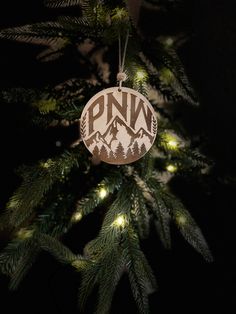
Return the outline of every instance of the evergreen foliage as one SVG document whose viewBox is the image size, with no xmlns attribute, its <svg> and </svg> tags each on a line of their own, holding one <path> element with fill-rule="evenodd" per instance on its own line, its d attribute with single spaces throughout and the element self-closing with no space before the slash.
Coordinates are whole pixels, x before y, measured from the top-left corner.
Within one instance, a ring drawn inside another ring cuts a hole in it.
<svg viewBox="0 0 236 314">
<path fill-rule="evenodd" d="M 132 23 L 125 5 L 122 1 L 61 0 L 48 0 L 44 3 L 51 8 L 60 8 L 74 6 L 81 8 L 81 15 L 77 17 L 71 16 L 58 17 L 57 21 L 17 27 L 0 31 L 0 38 L 44 45 L 49 47 L 41 57 L 50 63 L 52 51 L 56 59 L 65 56 L 66 49 L 71 49 L 75 52 L 80 63 L 88 67 L 91 76 L 72 78 L 55 86 L 47 86 L 43 89 L 14 88 L 0 91 L 0 102 L 18 102 L 28 104 L 33 122 L 44 128 L 66 122 L 70 124 L 77 122 L 86 103 L 95 93 L 102 89 L 116 84 L 114 72 L 118 70 L 113 64 L 114 60 L 108 56 L 118 50 L 118 35 L 125 38 L 128 27 L 130 31 L 130 43 L 127 51 L 126 68 L 128 79 L 125 84 L 138 90 L 149 97 L 157 113 L 159 122 L 156 141 L 151 151 L 139 161 L 126 166 L 117 166 L 105 164 L 93 165 L 89 154 L 81 144 L 67 150 L 61 155 L 52 157 L 35 165 L 22 167 L 19 171 L 22 177 L 22 182 L 10 199 L 1 217 L 0 228 L 11 228 L 13 237 L 0 256 L 0 270 L 11 278 L 10 288 L 15 290 L 33 263 L 40 251 L 45 250 L 61 263 L 70 264 L 81 273 L 82 279 L 79 291 L 79 307 L 83 308 L 94 287 L 98 287 L 98 300 L 96 313 L 101 314 L 109 313 L 111 307 L 113 294 L 122 275 L 127 272 L 134 298 L 139 312 L 144 314 L 149 312 L 148 295 L 156 289 L 156 281 L 150 266 L 140 246 L 144 238 L 148 238 L 152 220 L 165 248 L 171 249 L 171 227 L 175 224 L 185 239 L 209 262 L 213 259 L 200 229 L 179 198 L 173 194 L 168 185 L 170 177 L 180 174 L 202 173 L 208 166 L 207 159 L 197 151 L 193 151 L 190 144 L 178 131 L 169 119 L 170 114 L 160 107 L 158 101 L 163 99 L 170 102 L 186 102 L 193 105 L 198 103 L 195 95 L 174 47 L 170 47 L 157 38 L 150 43 Z M 98 207 L 103 211 L 104 219 L 98 236 L 85 246 L 83 255 L 76 255 L 62 243 L 64 234 L 84 217 L 95 211 Z M 158 6 L 160 10 L 177 5 L 179 1 L 144 1 L 144 6 Z M 150 90 L 158 94 L 158 100 L 151 99 Z M 136 144 L 134 151 L 143 153 L 144 147 L 139 148 Z M 84 181 L 74 182 L 74 173 Z M 123 154 L 123 148 L 118 146 L 116 154 Z M 108 197 L 108 207 L 103 205 Z M 83 50 L 84 45 L 92 49 Z M 167 176 L 168 180 L 163 180 L 163 175 Z"/>
</svg>

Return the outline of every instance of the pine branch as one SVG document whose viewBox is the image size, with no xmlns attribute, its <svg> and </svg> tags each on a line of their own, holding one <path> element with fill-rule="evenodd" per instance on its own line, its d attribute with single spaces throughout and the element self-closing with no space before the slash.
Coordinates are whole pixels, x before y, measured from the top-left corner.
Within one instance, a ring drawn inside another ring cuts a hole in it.
<svg viewBox="0 0 236 314">
<path fill-rule="evenodd" d="M 33 236 L 32 232 L 29 230 L 24 230 L 18 237 L 11 242 L 7 246 L 0 256 L 0 270 L 5 274 L 9 275 L 11 279 L 9 287 L 13 290 L 17 289 L 18 286 L 32 265 L 38 253 L 39 249 L 37 245 L 37 240 Z"/>
<path fill-rule="evenodd" d="M 211 161 L 204 156 L 198 151 L 194 150 L 191 149 L 186 147 L 185 149 L 181 149 L 179 153 L 182 161 L 183 167 L 187 172 L 189 169 L 190 168 L 200 168 L 198 169 L 206 168 L 210 163 L 211 165 Z M 176 153 L 178 153 L 177 151 Z"/>
<path fill-rule="evenodd" d="M 34 167 L 30 167 L 24 170 L 24 175 L 22 184 L 16 191 L 11 198 L 7 206 L 5 214 L 9 219 L 9 223 L 14 226 L 18 226 L 30 217 L 34 210 L 40 203 L 45 195 L 51 188 L 55 182 L 61 179 L 61 177 L 66 175 L 70 172 L 73 167 L 77 165 L 77 159 L 72 153 L 66 152 L 60 157 L 53 159 L 55 160 L 50 159 L 46 162 L 41 162 L 38 166 Z"/>
<path fill-rule="evenodd" d="M 81 213 L 83 217 L 84 216 L 87 215 L 93 211 L 103 200 L 100 196 L 100 193 L 101 189 L 105 189 L 107 195 L 111 194 L 120 187 L 122 180 L 121 174 L 117 171 L 113 171 L 115 172 L 112 172 L 101 181 L 97 186 L 97 187 L 89 192 L 88 195 L 83 198 L 78 202 L 76 207 L 76 211 Z"/>
<path fill-rule="evenodd" d="M 176 89 L 179 89 L 181 95 L 182 88 L 185 89 L 185 93 L 183 89 L 183 92 L 182 97 L 188 99 L 189 98 L 190 103 L 195 104 L 199 104 L 195 102 L 195 97 L 196 99 L 195 93 L 185 73 L 185 70 L 182 63 L 179 58 L 177 54 L 173 49 L 169 48 L 165 50 L 164 49 L 163 58 L 163 62 L 166 67 L 174 74 L 177 79 L 176 83 L 174 84 L 177 84 Z M 180 84 L 180 87 L 178 87 L 178 84 Z"/>
<path fill-rule="evenodd" d="M 81 257 L 83 256 L 78 256 L 74 254 L 64 245 L 58 240 L 48 235 L 42 233 L 38 235 L 39 243 L 40 248 L 48 252 L 52 255 L 60 262 L 66 264 L 71 264 L 79 259 L 82 260 L 86 260 Z"/>
<path fill-rule="evenodd" d="M 96 311 L 96 314 L 108 314 L 110 309 L 114 292 L 121 277 L 124 271 L 124 260 L 121 258 L 119 250 L 116 248 L 109 252 L 105 252 L 103 257 L 100 262 L 100 266 L 99 279 L 99 296 L 98 303 Z"/>
<path fill-rule="evenodd" d="M 64 29 L 64 25 L 58 22 L 44 22 L 42 23 L 37 23 L 37 24 L 21 26 L 13 28 L 5 29 L 0 31 L 0 38 L 35 44 L 43 45 L 48 46 L 60 47 L 65 44 L 65 39 L 61 37 L 71 36 L 71 31 L 69 32 Z"/>
<path fill-rule="evenodd" d="M 210 263 L 213 259 L 212 255 L 209 249 L 205 239 L 200 229 L 188 211 L 185 209 L 183 204 L 175 197 L 169 193 L 163 191 L 162 196 L 163 200 L 171 210 L 171 215 L 174 222 L 185 239 Z"/>
<path fill-rule="evenodd" d="M 0 99 L 5 102 L 8 103 L 22 103 L 20 102 L 27 103 L 32 102 L 39 98 L 40 97 L 42 93 L 40 90 L 36 89 L 31 89 L 19 87 L 15 88 L 13 88 L 1 89 L 0 94 Z"/>
<path fill-rule="evenodd" d="M 162 242 L 165 248 L 170 249 L 171 247 L 171 238 L 170 229 L 171 215 L 170 210 L 166 205 L 161 196 L 160 190 L 161 188 L 159 184 L 158 184 L 156 180 L 151 180 L 151 178 L 147 184 L 154 198 L 154 202 L 152 204 L 152 210 L 154 214 L 156 219 L 155 222 L 156 228 Z"/>
<path fill-rule="evenodd" d="M 49 62 L 54 61 L 60 58 L 64 55 L 65 51 L 65 45 L 63 45 L 56 48 L 54 47 L 49 47 L 48 49 L 44 49 L 42 52 L 37 55 L 37 60 L 41 61 L 42 62 Z"/>
<path fill-rule="evenodd" d="M 96 238 L 87 244 L 84 250 L 84 255 L 92 259 L 99 259 L 105 250 L 112 249 L 114 243 L 121 240 L 122 231 L 122 227 L 117 226 L 116 223 L 117 218 L 121 217 L 123 222 L 124 226 L 128 225 L 130 220 L 130 208 L 132 208 L 132 197 L 133 193 L 134 185 L 126 182 L 121 185 L 115 199 L 107 212 L 103 221 L 102 227 L 97 238 Z"/>
<path fill-rule="evenodd" d="M 164 92 L 166 88 L 166 97 L 170 92 L 170 97 L 177 101 L 180 99 L 182 99 L 187 102 L 194 105 L 198 105 L 194 91 L 190 84 L 185 72 L 184 68 L 179 58 L 176 53 L 173 49 L 164 47 L 160 42 L 156 41 L 149 45 L 145 42 L 143 44 L 143 53 L 139 56 L 143 62 L 148 68 L 150 73 L 153 77 L 152 82 L 158 86 L 155 87 L 164 87 Z M 157 79 L 155 79 L 155 75 L 159 75 Z M 168 91 L 168 86 L 172 89 Z"/>
<path fill-rule="evenodd" d="M 17 263 L 18 263 L 22 256 L 22 251 L 24 255 L 29 249 L 32 243 L 30 242 L 32 242 L 31 238 L 27 238 L 22 240 L 21 238 L 16 238 L 7 245 L 7 246 L 1 254 L 0 257 L 0 262 L 1 272 L 8 275 L 12 275 L 17 267 Z"/>
<path fill-rule="evenodd" d="M 45 0 L 44 2 L 47 7 L 54 8 L 62 8 L 66 7 L 77 6 L 83 4 L 83 2 L 86 2 L 82 0 Z"/>
<path fill-rule="evenodd" d="M 134 193 L 133 201 L 133 205 L 131 211 L 131 218 L 136 229 L 141 239 L 143 238 L 147 238 L 149 234 L 149 225 L 150 217 L 146 204 L 145 199 L 139 189 L 137 189 Z"/>
<path fill-rule="evenodd" d="M 82 270 L 82 279 L 81 284 L 79 289 L 79 293 L 78 304 L 80 309 L 83 310 L 85 306 L 85 304 L 89 296 L 96 285 L 97 285 L 98 281 L 98 276 L 100 268 L 100 264 L 93 261 L 87 265 L 85 269 Z"/>
<path fill-rule="evenodd" d="M 118 193 L 117 197 L 108 211 L 104 219 L 103 225 L 98 237 L 92 241 L 86 246 L 85 251 L 86 256 L 100 262 L 100 271 L 98 277 L 97 281 L 100 287 L 100 298 L 99 302 L 98 313 L 107 313 L 109 309 L 113 290 L 119 279 L 123 268 L 122 265 L 123 264 L 122 260 L 125 260 L 126 266 L 130 279 L 135 299 L 139 307 L 140 313 L 147 313 L 148 307 L 147 291 L 152 292 L 155 288 L 155 280 L 151 270 L 144 256 L 140 250 L 138 243 L 138 236 L 133 232 L 133 228 L 128 226 L 133 222 L 130 218 L 130 209 L 132 206 L 135 193 L 135 186 L 132 180 L 122 185 Z M 117 256 L 116 253 L 115 248 L 117 244 L 121 245 L 122 251 Z M 114 286 L 111 287 L 111 291 L 104 290 L 106 286 L 110 285 L 114 279 Z M 116 223 L 118 217 L 122 217 L 122 225 L 116 224 Z M 108 256 L 108 262 L 104 259 L 110 251 L 113 253 Z M 101 269 L 107 272 L 105 277 Z M 103 305 L 102 299 L 106 300 Z M 121 260 L 121 255 L 123 256 Z"/>
<path fill-rule="evenodd" d="M 41 92 L 38 97 L 32 100 L 32 106 L 37 109 L 43 116 L 37 115 L 34 111 L 33 122 L 43 127 L 47 127 L 52 126 L 55 122 L 58 124 L 63 123 L 65 119 L 68 122 L 73 122 L 78 119 L 86 103 L 87 97 L 85 99 L 85 95 L 91 94 L 97 90 L 83 79 L 71 79 L 58 85 Z"/>
<path fill-rule="evenodd" d="M 62 24 L 65 30 L 68 30 L 68 32 L 71 32 L 71 36 L 67 36 L 70 38 L 77 44 L 78 43 L 83 43 L 83 41 L 87 39 L 86 38 L 94 39 L 98 36 L 94 36 L 95 34 L 98 35 L 102 29 L 99 31 L 94 29 L 94 15 L 90 17 L 86 15 L 85 15 L 77 17 L 78 16 L 59 16 L 57 20 L 57 22 Z"/>
<path fill-rule="evenodd" d="M 108 243 L 107 242 L 111 243 L 111 241 L 115 239 L 120 235 L 120 231 L 116 228 L 115 227 L 111 228 L 116 220 L 120 216 L 124 218 L 124 224 L 128 224 L 130 220 L 130 210 L 132 207 L 132 200 L 134 189 L 134 185 L 130 182 L 127 182 L 123 183 L 118 192 L 115 200 L 112 204 L 105 216 L 102 227 L 100 233 L 100 237 L 104 238 L 104 242 Z"/>
<path fill-rule="evenodd" d="M 149 294 L 156 290 L 157 286 L 155 277 L 149 264 L 145 256 L 141 250 L 139 243 L 139 240 L 137 235 L 132 227 L 129 227 L 129 228 L 127 232 L 126 242 L 124 244 L 125 251 L 126 253 L 126 249 L 129 253 L 128 254 L 132 255 L 133 258 L 137 264 L 136 266 L 140 269 L 137 273 L 143 276 L 146 288 L 146 292 Z"/>
<path fill-rule="evenodd" d="M 99 300 L 97 309 L 97 313 L 108 313 L 111 304 L 112 296 L 122 273 L 124 270 L 124 261 L 118 247 L 122 236 L 125 236 L 122 231 L 122 227 L 116 224 L 116 219 L 121 216 L 124 226 L 129 223 L 129 212 L 131 201 L 127 201 L 132 192 L 131 193 L 133 187 L 127 184 L 122 184 L 116 197 L 116 199 L 111 206 L 105 216 L 102 227 L 97 238 L 87 244 L 84 250 L 85 256 L 95 261 L 86 269 L 84 271 L 82 283 L 80 290 L 80 302 L 83 306 L 86 299 L 96 283 L 99 285 Z"/>
<path fill-rule="evenodd" d="M 154 215 L 155 219 L 156 228 L 162 242 L 165 248 L 169 249 L 171 246 L 170 223 L 171 217 L 169 208 L 165 204 L 162 199 L 160 193 L 161 187 L 159 183 L 151 178 L 145 182 L 137 173 L 134 173 L 134 179 L 137 185 L 139 192 L 144 198 L 149 205 Z"/>
<path fill-rule="evenodd" d="M 150 163 L 150 158 L 146 155 L 143 159 L 135 164 L 135 170 L 130 166 L 125 166 L 123 172 L 124 170 L 124 174 L 128 179 L 130 184 L 133 188 L 131 196 L 131 206 L 130 204 L 131 212 L 131 219 L 134 227 L 140 238 L 146 238 L 149 234 L 150 214 L 147 207 L 146 195 L 144 195 L 142 190 L 139 185 L 140 181 L 137 181 L 141 178 L 136 175 L 139 171 L 143 176 L 144 178 L 148 178 L 152 171 L 152 166 Z M 149 165 L 150 167 L 146 166 Z"/>
<path fill-rule="evenodd" d="M 155 287 L 155 279 L 153 275 L 149 266 L 147 267 L 148 264 L 139 247 L 138 246 L 138 241 L 137 236 L 133 233 L 131 229 L 127 232 L 127 237 L 125 243 L 124 242 L 125 248 L 123 253 L 126 261 L 126 265 L 133 294 L 135 300 L 139 310 L 140 314 L 149 314 L 148 295 L 148 291 L 151 292 Z"/>
<path fill-rule="evenodd" d="M 58 22 L 61 23 L 65 27 L 69 29 L 78 29 L 83 33 L 87 33 L 92 30 L 91 29 L 90 21 L 87 16 L 83 16 L 79 17 L 75 16 L 59 16 L 58 18 Z"/>
<path fill-rule="evenodd" d="M 30 251 L 27 251 L 26 254 L 22 255 L 22 257 L 17 266 L 16 269 L 12 275 L 10 281 L 9 288 L 12 290 L 16 290 L 28 272 L 35 260 L 38 254 L 38 250 L 39 251 L 36 245 L 36 243 L 35 243 L 30 247 Z"/>
<path fill-rule="evenodd" d="M 43 204 L 39 209 L 40 213 L 36 218 L 33 223 L 33 227 L 37 232 L 49 235 L 55 238 L 59 238 L 63 236 L 70 229 L 71 225 L 71 217 L 75 207 L 76 195 L 63 191 L 71 188 L 66 185 L 55 185 L 51 191 L 47 196 Z M 57 200 L 55 202 L 55 195 L 57 196 Z"/>
<path fill-rule="evenodd" d="M 65 233 L 65 225 L 67 228 L 71 215 L 67 218 L 68 214 L 66 215 L 68 208 L 65 203 L 69 206 L 71 197 L 66 196 L 69 200 L 59 198 L 57 202 L 53 202 L 52 208 L 45 212 L 45 216 L 41 215 L 31 226 L 31 229 L 20 229 L 17 233 L 17 237 L 9 243 L 9 244 L 4 250 L 0 257 L 0 270 L 11 277 L 10 286 L 12 289 L 16 289 L 23 278 L 29 270 L 41 249 L 50 252 L 60 263 L 67 263 L 71 264 L 77 268 L 83 267 L 86 262 L 86 259 L 75 255 L 67 248 L 60 243 L 55 237 L 59 237 Z M 60 201 L 63 203 L 61 207 L 57 208 L 55 207 Z M 43 232 L 49 233 L 47 234 L 41 232 Z"/>
</svg>

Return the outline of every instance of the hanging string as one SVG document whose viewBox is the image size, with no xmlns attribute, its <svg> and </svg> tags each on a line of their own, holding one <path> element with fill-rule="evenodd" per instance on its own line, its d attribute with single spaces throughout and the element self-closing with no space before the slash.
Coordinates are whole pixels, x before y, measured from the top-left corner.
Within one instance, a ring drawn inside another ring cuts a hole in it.
<svg viewBox="0 0 236 314">
<path fill-rule="evenodd" d="M 122 86 L 122 82 L 126 80 L 127 78 L 127 76 L 125 72 L 124 71 L 124 67 L 126 55 L 127 48 L 128 44 L 129 34 L 129 28 L 127 31 L 124 48 L 123 54 L 123 58 L 121 55 L 121 39 L 120 32 L 118 37 L 119 51 L 119 71 L 117 75 L 117 79 L 119 83 L 119 91 L 120 91 Z"/>
<path fill-rule="evenodd" d="M 121 39 L 120 32 L 118 37 L 119 49 L 119 72 L 121 72 L 122 63 L 121 58 Z"/>
</svg>

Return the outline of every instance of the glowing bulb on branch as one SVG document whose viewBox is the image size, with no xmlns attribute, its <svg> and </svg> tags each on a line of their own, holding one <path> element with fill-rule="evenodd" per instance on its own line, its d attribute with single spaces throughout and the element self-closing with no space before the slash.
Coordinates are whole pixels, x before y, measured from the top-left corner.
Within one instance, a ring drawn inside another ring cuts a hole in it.
<svg viewBox="0 0 236 314">
<path fill-rule="evenodd" d="M 168 46 L 172 46 L 174 42 L 173 38 L 169 37 L 168 37 L 165 42 L 166 45 Z"/>
<path fill-rule="evenodd" d="M 82 218 L 83 217 L 81 212 L 75 212 L 72 217 L 72 219 L 71 217 L 72 222 L 79 222 Z"/>
<path fill-rule="evenodd" d="M 122 19 L 123 15 L 123 11 L 121 10 L 117 10 L 117 12 L 116 13 L 118 18 L 121 19 Z"/>
<path fill-rule="evenodd" d="M 115 8 L 112 13 L 113 13 L 112 16 L 112 20 L 121 21 L 125 21 L 123 20 L 127 19 L 128 15 L 128 12 L 123 8 Z"/>
<path fill-rule="evenodd" d="M 107 188 L 106 190 L 103 186 L 99 191 L 98 193 L 100 198 L 103 199 L 107 196 L 108 193 Z"/>
<path fill-rule="evenodd" d="M 114 221 L 112 225 L 118 228 L 124 228 L 127 224 L 127 220 L 125 215 L 119 215 Z"/>
<path fill-rule="evenodd" d="M 177 167 L 175 165 L 171 164 L 170 164 L 166 166 L 166 170 L 171 173 L 173 173 L 177 171 Z"/>
<path fill-rule="evenodd" d="M 46 169 L 47 169 L 51 166 L 52 162 L 50 160 L 46 162 L 43 162 L 40 164 L 41 166 L 42 167 Z"/>
<path fill-rule="evenodd" d="M 176 217 L 176 220 L 179 225 L 183 225 L 186 224 L 187 220 L 185 216 L 184 215 L 180 215 Z"/>
<path fill-rule="evenodd" d="M 162 68 L 160 71 L 160 78 L 163 82 L 167 84 L 171 84 L 174 80 L 175 76 L 174 78 L 174 75 L 170 69 L 166 68 Z"/>
<path fill-rule="evenodd" d="M 179 146 L 180 142 L 178 138 L 173 134 L 168 132 L 168 133 L 163 134 L 163 144 L 166 145 L 167 149 L 174 150 L 176 150 Z"/>
<path fill-rule="evenodd" d="M 147 73 L 143 70 L 138 70 L 136 73 L 136 80 L 138 81 L 142 81 L 146 79 L 147 75 Z"/>
<path fill-rule="evenodd" d="M 22 239 L 26 239 L 32 237 L 34 231 L 33 230 L 25 229 L 27 228 L 23 228 L 21 229 L 17 232 L 17 236 Z"/>
<path fill-rule="evenodd" d="M 176 149 L 178 146 L 178 142 L 175 140 L 169 140 L 167 143 L 168 147 L 172 149 Z"/>
</svg>

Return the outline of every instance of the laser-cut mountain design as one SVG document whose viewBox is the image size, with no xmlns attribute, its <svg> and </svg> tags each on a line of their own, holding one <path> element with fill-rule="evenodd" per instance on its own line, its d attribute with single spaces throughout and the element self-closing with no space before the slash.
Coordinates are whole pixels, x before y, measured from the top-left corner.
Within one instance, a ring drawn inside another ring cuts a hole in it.
<svg viewBox="0 0 236 314">
<path fill-rule="evenodd" d="M 107 130 L 102 134 L 98 131 L 93 134 L 90 138 L 85 141 L 87 147 L 92 151 L 94 155 L 107 162 L 115 164 L 118 160 L 125 164 L 133 161 L 137 159 L 137 156 L 142 156 L 146 153 L 147 149 L 146 145 L 150 147 L 155 137 L 153 136 L 143 128 L 141 128 L 135 133 L 120 117 L 116 116 L 107 128 Z"/>
</svg>

